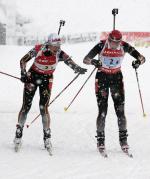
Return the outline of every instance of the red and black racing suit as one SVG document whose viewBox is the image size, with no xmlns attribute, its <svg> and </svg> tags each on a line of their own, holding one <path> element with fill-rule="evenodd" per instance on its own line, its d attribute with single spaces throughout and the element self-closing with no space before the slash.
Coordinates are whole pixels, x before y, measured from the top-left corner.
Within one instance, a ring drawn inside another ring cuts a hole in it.
<svg viewBox="0 0 150 179">
<path fill-rule="evenodd" d="M 44 45 L 37 45 L 31 50 L 22 58 L 20 62 L 21 70 L 25 70 L 26 66 L 26 63 L 34 57 L 35 57 L 34 62 L 28 72 L 28 79 L 26 83 L 25 81 L 23 96 L 23 104 L 18 117 L 18 125 L 22 127 L 23 128 L 25 122 L 27 117 L 27 115 L 31 107 L 33 98 L 38 87 L 39 87 L 39 91 L 40 99 L 39 103 L 40 109 L 40 113 L 42 117 L 43 129 L 45 130 L 49 128 L 50 126 L 50 116 L 48 110 L 48 106 L 50 98 L 53 80 L 53 73 L 55 70 L 56 66 L 58 62 L 62 61 L 67 65 L 74 70 L 78 67 L 79 67 L 65 52 L 61 50 L 55 55 L 54 55 L 49 51 L 45 50 L 46 46 L 46 45 L 42 44 Z"/>
<path fill-rule="evenodd" d="M 95 91 L 97 99 L 98 110 L 97 125 L 97 135 L 102 137 L 104 139 L 105 120 L 107 113 L 108 103 L 109 89 L 111 94 L 114 104 L 115 111 L 118 119 L 118 124 L 120 135 L 125 135 L 123 136 L 127 137 L 127 125 L 124 108 L 125 102 L 124 84 L 123 80 L 123 76 L 121 70 L 121 64 L 124 56 L 126 52 L 128 53 L 136 59 L 138 59 L 141 55 L 137 50 L 126 42 L 122 41 L 120 47 L 119 45 L 118 49 L 114 50 L 109 47 L 109 43 L 105 40 L 99 43 L 92 49 L 90 51 L 85 57 L 83 62 L 86 64 L 91 64 L 91 60 L 97 55 L 99 55 L 99 58 L 102 64 L 102 67 L 97 70 L 95 82 Z M 144 61 L 141 61 L 141 64 L 144 63 L 145 59 Z"/>
</svg>

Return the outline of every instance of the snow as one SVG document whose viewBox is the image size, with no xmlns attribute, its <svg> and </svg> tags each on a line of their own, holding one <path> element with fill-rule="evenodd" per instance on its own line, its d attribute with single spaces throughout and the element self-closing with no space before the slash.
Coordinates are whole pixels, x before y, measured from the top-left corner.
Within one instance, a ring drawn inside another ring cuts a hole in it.
<svg viewBox="0 0 150 179">
<path fill-rule="evenodd" d="M 13 147 L 13 141 L 15 133 L 15 126 L 17 123 L 17 118 L 22 102 L 23 85 L 19 80 L 0 74 L 1 87 L 0 92 L 1 99 L 0 106 L 0 119 L 1 123 L 0 128 L 0 179 L 29 179 L 33 178 L 40 179 L 46 179 L 50 178 L 55 179 L 96 179 L 100 178 L 109 179 L 150 179 L 150 157 L 149 153 L 150 149 L 150 122 L 149 118 L 150 104 L 149 106 L 150 97 L 148 84 L 150 63 L 149 65 L 149 48 L 137 48 L 147 59 L 146 63 L 138 69 L 139 78 L 145 111 L 147 115 L 145 118 L 143 117 L 135 73 L 131 66 L 133 58 L 126 54 L 122 67 L 124 78 L 126 94 L 126 115 L 128 123 L 128 129 L 129 135 L 128 140 L 134 159 L 129 158 L 121 152 L 118 140 L 118 130 L 117 121 L 111 97 L 109 99 L 109 103 L 108 114 L 106 120 L 106 146 L 109 158 L 105 159 L 101 157 L 96 148 L 96 125 L 97 109 L 96 100 L 94 92 L 94 81 L 95 73 L 94 73 L 66 113 L 63 108 L 68 105 L 84 82 L 93 69 L 93 66 L 87 66 L 82 63 L 82 59 L 96 43 L 82 43 L 71 45 L 63 45 L 62 49 L 68 53 L 78 64 L 88 69 L 87 74 L 78 77 L 74 83 L 48 108 L 51 114 L 52 146 L 53 144 L 53 155 L 51 158 L 43 148 L 42 127 L 41 117 L 36 120 L 29 128 L 24 127 L 23 143 L 22 148 L 19 153 L 15 153 Z M 0 46 L 0 52 L 1 56 L 0 63 L 1 65 L 0 70 L 18 77 L 20 76 L 19 62 L 21 57 L 33 47 L 15 46 Z M 51 101 L 75 76 L 74 72 L 63 63 L 59 63 L 55 72 Z M 37 91 L 33 104 L 26 123 L 29 124 L 39 113 L 39 105 L 38 107 L 39 96 Z"/>
</svg>

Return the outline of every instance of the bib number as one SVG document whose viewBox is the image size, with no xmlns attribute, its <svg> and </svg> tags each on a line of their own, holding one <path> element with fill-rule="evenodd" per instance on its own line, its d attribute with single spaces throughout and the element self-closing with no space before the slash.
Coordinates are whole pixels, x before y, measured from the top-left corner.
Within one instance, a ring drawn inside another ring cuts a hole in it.
<svg viewBox="0 0 150 179">
<path fill-rule="evenodd" d="M 108 67 L 115 67 L 119 65 L 120 61 L 120 59 L 118 58 L 105 58 L 105 56 L 103 61 L 105 66 L 106 65 Z"/>
</svg>

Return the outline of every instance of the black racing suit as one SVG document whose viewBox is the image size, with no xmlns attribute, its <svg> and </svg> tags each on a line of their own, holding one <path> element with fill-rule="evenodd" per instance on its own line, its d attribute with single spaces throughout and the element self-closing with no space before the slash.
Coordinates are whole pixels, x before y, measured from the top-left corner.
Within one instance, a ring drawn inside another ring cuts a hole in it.
<svg viewBox="0 0 150 179">
<path fill-rule="evenodd" d="M 50 98 L 51 93 L 51 89 L 53 77 L 53 74 L 49 75 L 47 75 L 39 74 L 31 69 L 29 70 L 30 74 L 30 81 L 26 83 L 25 83 L 24 87 L 23 98 L 23 102 L 22 107 L 19 113 L 18 120 L 18 124 L 23 127 L 27 117 L 27 115 L 31 107 L 33 98 L 37 89 L 37 87 L 39 87 L 39 91 L 40 99 L 39 103 L 40 113 L 42 117 L 43 129 L 45 129 L 49 128 L 50 124 L 50 116 L 48 110 L 48 106 Z"/>
<path fill-rule="evenodd" d="M 127 136 L 127 125 L 124 108 L 125 102 L 125 96 L 124 89 L 123 76 L 121 70 L 121 69 L 113 73 L 108 73 L 104 71 L 106 70 L 101 70 L 101 68 L 99 68 L 96 74 L 95 85 L 95 89 L 97 101 L 98 108 L 97 127 L 97 137 L 101 137 L 100 139 L 101 141 L 101 138 L 104 143 L 105 134 L 104 129 L 105 131 L 105 120 L 107 113 L 108 103 L 109 89 L 111 94 L 114 104 L 115 111 L 118 119 L 118 124 L 120 135 L 121 135 L 123 130 L 123 136 L 124 134 L 126 138 Z M 83 62 L 86 64 L 91 64 L 91 60 L 97 55 L 101 55 L 101 53 L 107 45 L 107 41 L 100 41 L 94 48 L 90 50 L 90 51 L 85 57 Z M 123 48 L 123 53 L 127 52 L 132 56 L 137 59 L 140 57 L 140 53 L 133 47 L 127 43 L 122 41 L 121 46 L 122 50 Z"/>
</svg>

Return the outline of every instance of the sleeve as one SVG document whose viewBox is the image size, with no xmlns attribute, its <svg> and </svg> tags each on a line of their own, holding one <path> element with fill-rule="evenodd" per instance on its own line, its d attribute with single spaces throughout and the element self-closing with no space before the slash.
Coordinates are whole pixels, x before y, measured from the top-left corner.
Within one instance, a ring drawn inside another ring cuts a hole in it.
<svg viewBox="0 0 150 179">
<path fill-rule="evenodd" d="M 26 66 L 27 62 L 33 58 L 34 56 L 35 58 L 37 54 L 41 49 L 42 48 L 45 46 L 41 44 L 36 44 L 38 45 L 34 45 L 36 46 L 30 50 L 26 55 L 21 58 L 20 62 L 20 66 L 21 70 L 26 70 Z"/>
<path fill-rule="evenodd" d="M 32 49 L 25 55 L 21 58 L 20 62 L 20 66 L 21 70 L 26 70 L 26 65 L 28 61 L 32 59 L 32 58 L 36 56 L 37 52 L 35 48 Z"/>
<path fill-rule="evenodd" d="M 59 57 L 59 61 L 64 61 L 64 63 L 70 67 L 70 68 L 74 70 L 77 66 L 78 68 L 78 65 L 72 60 L 71 56 L 70 56 L 63 51 L 61 51 Z"/>
<path fill-rule="evenodd" d="M 91 61 L 95 56 L 101 52 L 104 46 L 104 42 L 102 41 L 99 43 L 90 50 L 88 54 L 84 57 L 83 62 L 83 63 L 87 64 L 91 64 Z"/>
<path fill-rule="evenodd" d="M 123 42 L 124 51 L 130 54 L 131 56 L 140 61 L 140 64 L 143 64 L 145 61 L 145 57 L 138 52 L 135 48 L 128 43 L 127 42 Z"/>
</svg>

